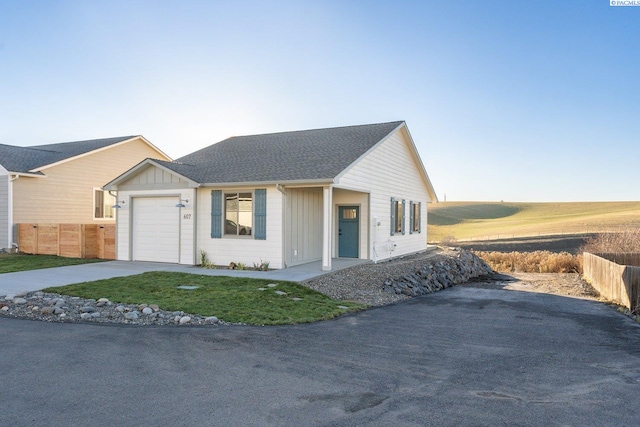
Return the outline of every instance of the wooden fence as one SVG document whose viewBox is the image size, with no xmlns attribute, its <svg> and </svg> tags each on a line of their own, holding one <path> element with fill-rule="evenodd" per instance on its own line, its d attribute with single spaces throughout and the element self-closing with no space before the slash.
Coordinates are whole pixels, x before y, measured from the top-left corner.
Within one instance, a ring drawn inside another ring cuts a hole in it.
<svg viewBox="0 0 640 427">
<path fill-rule="evenodd" d="M 603 253 L 593 254 L 585 252 L 583 256 L 583 276 L 603 297 L 620 304 L 632 310 L 640 307 L 640 253 Z"/>
<path fill-rule="evenodd" d="M 20 252 L 32 254 L 57 255 L 62 257 L 85 258 L 115 259 L 115 224 L 18 224 L 18 243 Z"/>
</svg>

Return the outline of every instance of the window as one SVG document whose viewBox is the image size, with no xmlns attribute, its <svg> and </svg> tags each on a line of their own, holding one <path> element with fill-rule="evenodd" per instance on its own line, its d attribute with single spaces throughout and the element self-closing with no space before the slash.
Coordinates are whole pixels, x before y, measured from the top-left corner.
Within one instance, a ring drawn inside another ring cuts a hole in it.
<svg viewBox="0 0 640 427">
<path fill-rule="evenodd" d="M 401 201 L 391 197 L 391 235 L 398 233 L 405 234 L 405 222 L 404 218 L 405 202 L 404 200 Z"/>
<path fill-rule="evenodd" d="M 114 210 L 112 206 L 116 204 L 116 198 L 107 192 L 100 189 L 94 189 L 94 219 L 111 219 L 115 218 Z"/>
<path fill-rule="evenodd" d="M 252 193 L 225 193 L 224 207 L 225 209 L 225 214 L 224 235 L 244 235 L 248 236 L 252 235 L 253 217 L 253 202 Z"/>
<path fill-rule="evenodd" d="M 410 233 L 421 233 L 421 202 L 411 202 L 410 207 Z"/>
<path fill-rule="evenodd" d="M 266 189 L 255 189 L 253 193 L 223 193 L 222 190 L 211 190 L 211 238 L 222 238 L 223 236 L 234 236 L 238 235 L 247 236 L 252 236 L 257 240 L 266 240 L 267 214 L 267 204 Z"/>
<path fill-rule="evenodd" d="M 346 209 L 346 208 L 342 210 L 342 219 L 346 219 L 353 220 L 357 219 L 357 208 L 352 208 Z"/>
</svg>

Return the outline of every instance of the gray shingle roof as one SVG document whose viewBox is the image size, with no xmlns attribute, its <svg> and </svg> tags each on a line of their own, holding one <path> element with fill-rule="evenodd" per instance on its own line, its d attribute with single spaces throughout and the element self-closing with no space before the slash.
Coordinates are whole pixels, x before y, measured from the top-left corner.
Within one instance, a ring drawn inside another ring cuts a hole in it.
<svg viewBox="0 0 640 427">
<path fill-rule="evenodd" d="M 162 165 L 198 183 L 271 182 L 305 180 L 332 180 L 367 151 L 405 122 L 398 122 L 320 129 L 247 136 L 232 137 L 171 162 L 159 161 Z"/>
<path fill-rule="evenodd" d="M 119 137 L 59 143 L 26 147 L 22 147 L 0 144 L 0 164 L 10 172 L 23 173 L 28 173 L 35 169 L 102 148 L 133 138 L 134 136 Z"/>
</svg>

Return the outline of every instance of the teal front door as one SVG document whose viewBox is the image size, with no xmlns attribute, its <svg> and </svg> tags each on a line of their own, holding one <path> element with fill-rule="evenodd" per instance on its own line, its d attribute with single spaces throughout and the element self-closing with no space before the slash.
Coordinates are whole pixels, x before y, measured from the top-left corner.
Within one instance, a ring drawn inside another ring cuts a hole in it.
<svg viewBox="0 0 640 427">
<path fill-rule="evenodd" d="M 339 206 L 339 216 L 338 249 L 338 257 L 359 258 L 359 207 L 355 206 Z"/>
</svg>

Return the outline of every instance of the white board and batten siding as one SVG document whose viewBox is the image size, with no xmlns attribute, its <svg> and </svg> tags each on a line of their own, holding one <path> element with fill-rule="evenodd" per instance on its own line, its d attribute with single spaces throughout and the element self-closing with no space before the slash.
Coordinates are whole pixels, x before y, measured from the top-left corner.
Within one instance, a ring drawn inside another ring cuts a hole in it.
<svg viewBox="0 0 640 427">
<path fill-rule="evenodd" d="M 386 259 L 425 250 L 427 243 L 427 204 L 430 200 L 421 168 L 420 160 L 415 154 L 408 136 L 404 130 L 400 129 L 391 135 L 340 177 L 336 186 L 369 192 L 371 211 L 368 218 L 371 222 L 369 248 L 377 260 Z M 405 234 L 397 233 L 391 235 L 391 197 L 401 202 L 405 199 Z M 421 203 L 421 233 L 409 233 L 410 216 L 409 211 L 410 202 Z M 377 218 L 380 226 L 373 224 L 373 218 Z"/>
<path fill-rule="evenodd" d="M 323 224 L 322 220 L 323 204 L 323 195 L 322 188 L 313 188 L 309 189 L 299 188 L 290 188 L 286 190 L 285 207 L 287 218 L 285 218 L 285 231 L 284 238 L 285 258 L 287 266 L 292 266 L 322 259 L 322 250 Z"/>
<path fill-rule="evenodd" d="M 283 224 L 282 212 L 283 206 L 283 196 L 274 185 L 257 187 L 225 188 L 216 187 L 215 190 L 221 190 L 223 195 L 227 192 L 252 192 L 257 188 L 266 188 L 266 240 L 256 240 L 253 235 L 249 236 L 224 236 L 217 238 L 211 238 L 211 192 L 214 188 L 205 187 L 198 190 L 197 226 L 198 230 L 197 255 L 202 250 L 206 251 L 209 260 L 215 264 L 226 266 L 232 262 L 236 263 L 241 262 L 250 267 L 261 262 L 269 262 L 269 267 L 279 269 L 284 267 L 282 240 Z"/>
<path fill-rule="evenodd" d="M 161 169 L 149 167 L 118 186 L 118 204 L 123 207 L 116 210 L 117 220 L 117 260 L 128 260 L 166 262 L 192 265 L 196 262 L 195 241 L 195 229 L 196 225 L 195 212 L 197 207 L 196 190 L 189 187 L 188 183 L 180 178 Z M 176 207 L 181 202 L 186 207 Z"/>
</svg>

